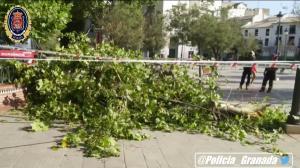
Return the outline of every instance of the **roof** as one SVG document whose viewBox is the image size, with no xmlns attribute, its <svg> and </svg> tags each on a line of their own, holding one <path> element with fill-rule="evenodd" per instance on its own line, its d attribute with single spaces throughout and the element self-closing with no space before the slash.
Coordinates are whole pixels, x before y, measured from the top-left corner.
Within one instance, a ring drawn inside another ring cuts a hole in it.
<svg viewBox="0 0 300 168">
<path fill-rule="evenodd" d="M 245 5 L 246 7 L 247 5 L 245 3 L 241 2 L 237 3 L 235 3 L 233 4 L 234 8 L 238 8 L 236 7 L 239 6 L 241 4 Z"/>
<path fill-rule="evenodd" d="M 242 2 L 237 3 L 231 2 L 223 2 L 222 5 L 222 7 L 232 7 L 236 8 L 238 5 L 242 4 L 246 6 L 248 6 L 244 3 Z"/>
<path fill-rule="evenodd" d="M 237 17 L 233 17 L 230 19 L 241 20 L 250 20 L 256 15 L 248 15 L 246 16 Z"/>
<path fill-rule="evenodd" d="M 281 22 L 285 23 L 286 21 L 287 23 L 294 22 L 300 22 L 300 15 L 294 14 L 286 14 L 288 15 L 284 15 L 281 21 Z"/>
<path fill-rule="evenodd" d="M 276 16 L 271 16 L 261 21 L 252 23 L 250 22 L 241 27 L 243 28 L 259 28 L 270 27 L 274 24 L 276 24 L 280 21 L 279 20 Z M 281 19 L 281 23 L 292 23 L 299 22 L 300 24 L 300 15 L 290 14 L 285 14 Z"/>
<path fill-rule="evenodd" d="M 262 22 L 248 23 L 245 25 L 241 27 L 243 28 L 260 28 L 267 27 L 271 27 L 273 23 L 271 22 L 266 22 L 260 21 Z"/>
</svg>

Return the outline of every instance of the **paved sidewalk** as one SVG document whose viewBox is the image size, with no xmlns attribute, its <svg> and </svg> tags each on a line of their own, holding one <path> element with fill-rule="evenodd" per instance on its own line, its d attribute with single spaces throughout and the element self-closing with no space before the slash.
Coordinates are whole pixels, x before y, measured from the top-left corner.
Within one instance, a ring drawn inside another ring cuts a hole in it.
<svg viewBox="0 0 300 168">
<path fill-rule="evenodd" d="M 40 132 L 36 133 L 24 131 L 31 124 L 19 118 L 10 117 L 0 114 L 0 168 L 194 168 L 194 152 L 261 152 L 258 146 L 244 146 L 237 142 L 232 142 L 211 137 L 199 134 L 190 134 L 178 132 L 166 133 L 155 131 L 156 132 L 145 131 L 152 136 L 149 140 L 139 142 L 123 140 L 119 141 L 121 148 L 121 156 L 112 158 L 99 159 L 83 157 L 83 152 L 79 149 L 60 149 L 56 151 L 51 150 L 50 147 L 56 144 L 55 141 L 60 139 L 63 134 L 59 129 L 51 129 L 46 132 Z M 286 152 L 292 152 L 294 155 L 294 165 L 300 165 L 300 135 L 289 136 L 285 135 L 279 143 L 279 147 Z"/>
<path fill-rule="evenodd" d="M 145 131 L 152 136 L 150 139 L 140 142 L 123 140 L 119 141 L 121 148 L 121 156 L 117 157 L 101 159 L 90 158 L 84 157 L 81 149 L 60 149 L 57 151 L 50 150 L 51 146 L 56 145 L 55 141 L 60 140 L 64 134 L 58 128 L 43 132 L 34 133 L 25 131 L 31 124 L 21 118 L 6 116 L 0 112 L 0 168 L 194 168 L 194 156 L 195 152 L 260 152 L 260 146 L 244 146 L 237 142 L 232 142 L 211 137 L 199 134 L 190 134 L 178 132 L 166 133 L 155 131 L 156 132 Z M 291 103 L 294 84 L 294 77 L 295 73 L 286 72 L 283 74 L 278 74 L 280 80 L 275 82 L 272 94 L 258 93 L 259 88 L 262 80 L 262 76 L 260 72 L 255 82 L 248 90 L 238 91 L 240 77 L 242 70 L 227 69 L 221 71 L 221 75 L 227 76 L 220 78 L 220 83 L 221 91 L 224 95 L 223 100 L 236 102 L 262 101 L 265 96 L 270 96 L 269 102 L 273 104 L 284 104 L 288 110 Z M 290 152 L 294 154 L 294 168 L 300 168 L 300 135 L 284 135 L 278 143 L 278 147 L 285 152 Z M 262 72 L 264 69 L 257 69 Z"/>
</svg>

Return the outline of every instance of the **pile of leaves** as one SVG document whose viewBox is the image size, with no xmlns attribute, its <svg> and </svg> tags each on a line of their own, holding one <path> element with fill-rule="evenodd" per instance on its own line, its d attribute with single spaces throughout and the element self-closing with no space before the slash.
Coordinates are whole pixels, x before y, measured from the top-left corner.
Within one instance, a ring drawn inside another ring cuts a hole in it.
<svg viewBox="0 0 300 168">
<path fill-rule="evenodd" d="M 191 76 L 188 66 L 170 65 L 161 65 L 138 63 L 129 63 L 73 61 L 43 61 L 31 66 L 15 62 L 14 64 L 18 72 L 17 77 L 18 82 L 24 89 L 27 102 L 25 113 L 34 121 L 33 125 L 36 130 L 45 130 L 57 121 L 62 121 L 72 128 L 61 141 L 61 147 L 71 147 L 84 146 L 86 155 L 97 157 L 119 156 L 119 148 L 116 140 L 123 139 L 143 140 L 148 136 L 138 131 L 145 128 L 168 131 L 177 130 L 185 130 L 191 132 L 198 132 L 231 140 L 237 140 L 245 142 L 248 134 L 256 134 L 259 138 L 266 134 L 283 128 L 286 117 L 282 112 L 269 109 L 258 118 L 228 114 L 221 114 L 217 109 L 220 96 L 217 92 L 216 76 L 210 77 L 200 83 Z M 84 48 L 91 54 L 122 58 L 141 58 L 141 53 L 134 51 L 128 51 L 106 44 L 104 44 L 93 49 Z M 79 48 L 86 45 L 71 44 L 67 51 L 78 53 Z"/>
</svg>

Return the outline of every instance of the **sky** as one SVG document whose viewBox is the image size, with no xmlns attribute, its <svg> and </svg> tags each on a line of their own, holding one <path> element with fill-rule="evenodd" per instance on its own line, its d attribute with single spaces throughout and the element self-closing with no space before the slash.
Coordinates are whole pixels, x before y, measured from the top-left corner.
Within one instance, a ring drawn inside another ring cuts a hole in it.
<svg viewBox="0 0 300 168">
<path fill-rule="evenodd" d="M 269 8 L 270 10 L 270 15 L 275 15 L 279 13 L 279 11 L 282 11 L 282 13 L 291 13 L 292 9 L 293 9 L 294 3 L 295 1 L 283 0 L 279 0 L 275 1 L 269 0 L 265 1 L 261 0 L 242 1 L 238 0 L 240 1 L 236 1 L 237 2 L 243 2 L 247 4 L 248 8 Z M 300 1 L 296 0 L 296 3 L 298 5 L 300 5 Z"/>
</svg>

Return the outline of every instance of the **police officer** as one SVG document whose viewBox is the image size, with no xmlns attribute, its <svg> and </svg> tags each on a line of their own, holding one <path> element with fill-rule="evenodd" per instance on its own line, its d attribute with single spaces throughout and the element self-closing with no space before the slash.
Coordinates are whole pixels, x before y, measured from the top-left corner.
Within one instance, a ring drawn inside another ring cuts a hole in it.
<svg viewBox="0 0 300 168">
<path fill-rule="evenodd" d="M 243 71 L 240 84 L 240 88 L 241 90 L 245 81 L 246 76 L 247 77 L 246 88 L 246 90 L 248 90 L 248 86 L 250 85 L 252 70 L 252 67 L 245 67 L 244 66 Z M 255 52 L 253 51 L 251 51 L 251 56 L 246 59 L 248 60 L 255 60 Z"/>
<path fill-rule="evenodd" d="M 273 87 L 273 82 L 276 78 L 276 72 L 278 68 L 277 69 L 276 64 L 274 64 L 270 67 L 266 68 L 265 67 L 264 76 L 261 89 L 260 88 L 259 92 L 264 92 L 267 84 L 267 82 L 269 82 L 269 86 L 267 92 L 268 93 L 270 93 Z M 273 53 L 272 59 L 273 61 L 277 61 L 278 59 L 278 55 L 274 54 Z"/>
</svg>

